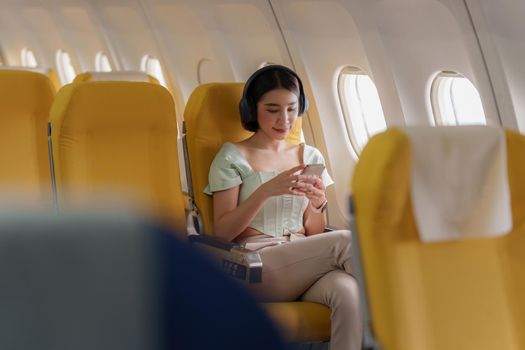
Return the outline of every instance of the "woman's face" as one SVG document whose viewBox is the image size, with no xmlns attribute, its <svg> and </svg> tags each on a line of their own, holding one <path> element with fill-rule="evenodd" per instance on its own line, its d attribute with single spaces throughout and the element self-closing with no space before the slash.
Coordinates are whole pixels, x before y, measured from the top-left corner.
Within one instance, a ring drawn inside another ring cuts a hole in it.
<svg viewBox="0 0 525 350">
<path fill-rule="evenodd" d="M 282 88 L 269 91 L 263 95 L 257 104 L 257 119 L 259 126 L 258 132 L 263 132 L 270 138 L 276 140 L 283 140 L 288 134 L 298 115 L 298 97 L 292 92 Z"/>
</svg>

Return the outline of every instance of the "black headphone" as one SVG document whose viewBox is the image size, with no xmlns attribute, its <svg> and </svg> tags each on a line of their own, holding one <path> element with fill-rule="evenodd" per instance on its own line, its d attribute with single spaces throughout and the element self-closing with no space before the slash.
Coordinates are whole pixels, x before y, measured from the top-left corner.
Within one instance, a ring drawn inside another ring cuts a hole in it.
<svg viewBox="0 0 525 350">
<path fill-rule="evenodd" d="M 298 75 L 291 69 L 285 66 L 274 64 L 260 68 L 256 71 L 249 77 L 244 86 L 243 94 L 239 104 L 239 109 L 241 116 L 242 120 L 249 120 L 252 115 L 252 111 L 256 111 L 256 104 L 253 100 L 248 94 L 249 91 L 254 80 L 258 78 L 262 73 L 272 70 L 278 70 L 286 72 L 294 76 L 297 80 L 299 87 L 299 95 L 298 100 L 299 104 L 298 113 L 299 116 L 305 113 L 308 108 L 308 101 L 305 95 L 302 82 Z"/>
</svg>

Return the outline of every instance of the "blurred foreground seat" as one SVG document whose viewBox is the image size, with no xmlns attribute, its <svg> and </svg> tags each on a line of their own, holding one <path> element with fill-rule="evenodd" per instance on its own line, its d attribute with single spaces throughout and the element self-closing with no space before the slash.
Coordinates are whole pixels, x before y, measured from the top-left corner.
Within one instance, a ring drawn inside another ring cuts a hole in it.
<svg viewBox="0 0 525 350">
<path fill-rule="evenodd" d="M 178 240 L 173 233 L 140 219 L 128 215 L 97 211 L 57 216 L 16 212 L 0 212 L 0 349 L 19 350 L 107 350 L 242 349 L 283 349 L 279 335 L 257 304 L 234 283 L 188 245 Z"/>
<path fill-rule="evenodd" d="M 390 129 L 371 138 L 361 155 L 352 180 L 352 191 L 371 318 L 371 327 L 375 337 L 383 349 L 394 350 L 424 349 L 429 350 L 456 349 L 468 350 L 499 349 L 516 350 L 525 348 L 525 334 L 522 330 L 525 319 L 525 207 L 525 136 L 506 130 L 507 168 L 513 227 L 508 234 L 495 237 L 460 239 L 427 243 L 422 241 L 414 215 L 412 198 L 410 193 L 411 165 L 413 153 L 408 135 L 400 129 Z M 449 176 L 465 176 L 472 178 L 475 174 L 453 174 Z M 463 146 L 450 144 L 446 147 Z"/>
</svg>

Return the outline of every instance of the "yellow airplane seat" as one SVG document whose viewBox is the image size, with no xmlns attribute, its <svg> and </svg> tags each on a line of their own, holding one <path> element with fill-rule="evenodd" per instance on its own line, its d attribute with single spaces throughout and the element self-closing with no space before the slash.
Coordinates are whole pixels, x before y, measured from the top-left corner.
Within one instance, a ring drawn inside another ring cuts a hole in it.
<svg viewBox="0 0 525 350">
<path fill-rule="evenodd" d="M 47 147 L 47 122 L 54 95 L 54 89 L 50 81 L 45 75 L 27 70 L 0 69 L 0 160 L 2 167 L 0 174 L 0 185 L 4 200 L 6 191 L 16 195 L 16 198 L 35 204 L 41 204 L 48 207 L 51 202 L 51 188 L 50 171 Z"/>
<path fill-rule="evenodd" d="M 47 69 L 46 74 L 49 78 L 56 91 L 57 91 L 62 87 L 62 83 L 61 83 L 57 72 L 56 69 L 52 68 L 48 68 L 50 69 Z"/>
<path fill-rule="evenodd" d="M 52 157 L 58 206 L 62 210 L 78 202 L 100 200 L 102 205 L 106 201 L 120 200 L 147 210 L 180 230 L 185 228 L 184 207 L 179 170 L 177 143 L 177 128 L 174 104 L 170 93 L 160 85 L 137 82 L 110 82 L 104 81 L 67 85 L 59 91 L 52 106 L 49 131 L 51 138 Z"/>
<path fill-rule="evenodd" d="M 144 72 L 140 71 L 120 71 L 102 72 L 88 71 L 90 72 L 79 73 L 75 78 L 73 82 L 74 83 L 93 81 L 126 81 L 143 82 L 147 82 L 159 85 L 159 81 L 152 76 Z"/>
<path fill-rule="evenodd" d="M 184 112 L 184 122 L 186 130 L 186 143 L 188 148 L 191 180 L 194 193 L 193 197 L 202 219 L 204 233 L 213 234 L 213 213 L 211 197 L 203 193 L 203 189 L 207 186 L 209 169 L 216 154 L 225 142 L 239 142 L 250 136 L 252 132 L 246 130 L 241 126 L 238 108 L 238 103 L 242 95 L 244 83 L 212 83 L 202 85 L 193 91 L 189 99 Z M 293 143 L 299 143 L 302 125 L 301 117 L 297 121 L 287 139 Z"/>
<path fill-rule="evenodd" d="M 525 348 L 525 336 L 521 329 L 525 323 L 525 201 L 525 136 L 505 130 L 508 181 L 512 211 L 512 230 L 507 234 L 491 237 L 425 242 L 420 237 L 420 227 L 416 223 L 411 192 L 411 166 L 414 155 L 409 137 L 404 130 L 392 128 L 371 138 L 360 156 L 352 181 L 352 197 L 369 308 L 370 325 L 376 341 L 384 350 L 441 350 L 445 349 L 482 350 L 497 349 L 516 350 Z"/>
<path fill-rule="evenodd" d="M 202 192 L 208 183 L 208 175 L 211 164 L 216 154 L 225 142 L 237 142 L 249 137 L 252 133 L 242 128 L 238 108 L 238 104 L 242 95 L 243 83 L 209 83 L 197 87 L 190 96 L 184 112 L 185 135 L 184 135 L 190 172 L 187 176 L 188 180 L 190 195 L 203 224 L 201 231 L 207 235 L 213 235 L 213 210 L 211 197 Z M 290 342 L 305 342 L 328 341 L 330 337 L 330 309 L 320 304 L 305 302 L 290 302 L 288 303 L 264 303 L 264 307 L 281 328 Z M 297 122 L 288 138 L 290 142 L 300 143 L 301 117 Z"/>
</svg>

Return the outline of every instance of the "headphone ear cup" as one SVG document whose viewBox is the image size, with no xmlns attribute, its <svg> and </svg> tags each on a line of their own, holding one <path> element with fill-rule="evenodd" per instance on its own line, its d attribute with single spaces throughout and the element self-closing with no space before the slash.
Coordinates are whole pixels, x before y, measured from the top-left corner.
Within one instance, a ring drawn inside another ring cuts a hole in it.
<svg viewBox="0 0 525 350">
<path fill-rule="evenodd" d="M 246 97 L 243 97 L 240 102 L 239 105 L 239 110 L 242 120 L 249 120 L 250 118 L 250 109 Z"/>
<path fill-rule="evenodd" d="M 247 96 L 246 98 L 246 102 L 247 108 L 250 118 L 257 119 L 257 106 L 256 104 L 250 96 Z"/>
<path fill-rule="evenodd" d="M 300 111 L 300 115 L 304 114 L 308 109 L 309 105 L 308 99 L 307 98 L 303 91 L 301 95 L 300 108 L 301 106 L 299 113 Z"/>
</svg>

